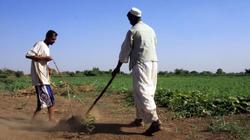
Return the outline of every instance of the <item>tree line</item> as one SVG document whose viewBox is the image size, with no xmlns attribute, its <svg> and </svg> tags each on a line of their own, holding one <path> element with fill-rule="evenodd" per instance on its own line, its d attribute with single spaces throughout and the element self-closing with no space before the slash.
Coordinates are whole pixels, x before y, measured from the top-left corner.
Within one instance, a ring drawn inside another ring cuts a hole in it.
<svg viewBox="0 0 250 140">
<path fill-rule="evenodd" d="M 157 74 L 160 75 L 167 75 L 165 76 L 170 75 L 206 75 L 204 76 L 208 75 L 206 76 L 219 75 L 237 75 L 235 76 L 240 75 L 250 75 L 250 69 L 245 69 L 245 71 L 243 72 L 227 73 L 222 70 L 224 69 L 219 68 L 215 71 L 217 72 L 206 71 L 198 72 L 194 70 L 193 71 L 189 71 L 184 69 L 176 69 L 172 72 L 173 71 L 161 71 Z"/>
<path fill-rule="evenodd" d="M 183 76 L 190 75 L 202 75 L 206 76 L 221 75 L 243 75 L 250 75 L 250 68 L 245 70 L 244 72 L 232 73 L 227 73 L 222 70 L 224 69 L 219 68 L 215 71 L 217 72 L 206 71 L 198 72 L 194 70 L 193 71 L 189 71 L 184 69 L 176 69 L 173 71 L 159 71 L 158 74 L 159 76 L 163 76 L 180 75 L 185 75 Z M 95 67 L 90 70 L 79 71 L 79 70 L 74 72 L 72 71 L 64 71 L 60 73 L 59 73 L 54 69 L 52 69 L 52 75 L 55 76 L 61 76 L 61 75 L 74 77 L 75 76 L 94 76 L 109 75 L 112 73 L 112 69 L 111 69 L 107 71 L 100 70 L 99 68 Z M 0 78 L 5 78 L 9 76 L 21 77 L 25 75 L 24 72 L 19 70 L 17 71 L 4 68 L 6 69 L 0 69 Z M 130 73 L 126 73 L 121 71 L 120 74 L 123 75 L 130 75 Z"/>
<path fill-rule="evenodd" d="M 0 78 L 7 78 L 9 76 L 21 77 L 24 76 L 24 72 L 22 71 L 17 70 L 17 71 L 9 69 L 3 68 L 5 69 L 0 69 Z"/>
</svg>

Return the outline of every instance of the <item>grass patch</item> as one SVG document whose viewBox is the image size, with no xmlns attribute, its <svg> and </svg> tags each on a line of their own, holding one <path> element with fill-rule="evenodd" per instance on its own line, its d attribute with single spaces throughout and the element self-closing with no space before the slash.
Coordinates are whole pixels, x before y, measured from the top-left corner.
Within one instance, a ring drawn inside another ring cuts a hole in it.
<svg viewBox="0 0 250 140">
<path fill-rule="evenodd" d="M 224 117 L 219 118 L 221 119 L 217 119 L 212 122 L 208 127 L 208 131 L 215 133 L 228 133 L 232 135 L 237 139 L 245 140 L 249 140 L 250 139 L 249 128 L 245 127 L 242 127 L 239 121 L 227 122 L 225 121 Z"/>
</svg>

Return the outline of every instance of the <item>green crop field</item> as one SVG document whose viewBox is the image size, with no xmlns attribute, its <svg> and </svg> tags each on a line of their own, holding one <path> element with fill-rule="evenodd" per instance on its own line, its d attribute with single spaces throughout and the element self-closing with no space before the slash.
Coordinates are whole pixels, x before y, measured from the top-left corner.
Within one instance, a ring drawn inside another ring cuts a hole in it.
<svg viewBox="0 0 250 140">
<path fill-rule="evenodd" d="M 158 82 L 157 89 L 155 98 L 158 105 L 161 106 L 166 107 L 175 112 L 179 115 L 184 117 L 195 116 L 218 115 L 225 115 L 229 114 L 249 112 L 250 104 L 250 76 L 158 76 Z M 104 88 L 111 77 L 110 75 L 104 75 L 100 76 L 77 76 L 73 77 L 69 76 L 59 77 L 60 76 L 52 77 L 52 81 L 54 85 L 59 86 L 63 82 L 75 87 L 84 85 L 88 85 L 94 88 L 94 91 L 98 93 Z M 122 95 L 125 95 L 127 102 L 133 103 L 131 94 L 132 88 L 132 80 L 130 76 L 124 75 L 118 75 L 115 79 L 111 85 L 108 90 L 108 94 L 122 93 Z M 0 78 L 0 90 L 15 91 L 19 89 L 23 89 L 31 86 L 31 79 L 27 76 L 23 76 L 19 78 L 14 77 L 10 77 L 4 78 Z"/>
<path fill-rule="evenodd" d="M 197 90 L 215 97 L 217 96 L 221 97 L 222 96 L 246 96 L 250 95 L 250 76 L 168 76 L 170 77 L 164 76 L 159 76 L 158 81 L 157 90 L 167 89 L 172 91 L 176 90 L 185 92 L 188 91 L 197 91 Z M 89 77 L 65 77 L 64 79 L 68 82 L 73 85 L 81 85 L 86 84 L 93 85 L 98 91 L 102 89 L 107 83 L 112 76 L 91 76 Z M 120 76 L 119 74 L 113 82 L 110 88 L 110 90 L 118 92 L 128 92 L 132 90 L 132 81 L 130 76 Z M 57 77 L 52 80 L 57 84 L 59 84 L 59 81 L 63 79 Z"/>
</svg>

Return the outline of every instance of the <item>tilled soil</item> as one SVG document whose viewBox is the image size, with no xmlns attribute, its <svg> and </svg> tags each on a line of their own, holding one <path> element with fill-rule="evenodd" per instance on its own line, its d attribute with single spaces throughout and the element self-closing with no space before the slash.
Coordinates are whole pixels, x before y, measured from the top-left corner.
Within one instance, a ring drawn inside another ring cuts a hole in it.
<svg viewBox="0 0 250 140">
<path fill-rule="evenodd" d="M 128 124 L 134 119 L 135 113 L 133 106 L 127 106 L 120 95 L 106 95 L 100 100 L 91 112 L 91 117 L 86 120 L 84 114 L 96 97 L 87 92 L 85 98 L 80 102 L 75 98 L 67 99 L 66 97 L 56 96 L 55 116 L 56 120 L 55 122 L 49 122 L 46 108 L 43 110 L 38 115 L 35 121 L 31 122 L 31 117 L 36 106 L 36 96 L 33 94 L 22 94 L 10 95 L 6 93 L 0 93 L 0 140 L 55 140 L 74 139 L 113 140 L 143 140 L 147 139 L 154 140 L 191 140 L 198 139 L 196 140 L 227 139 L 234 139 L 234 137 L 226 133 L 212 133 L 207 131 L 207 127 L 210 122 L 209 118 L 196 118 L 176 119 L 172 113 L 163 108 L 159 108 L 158 111 L 159 116 L 163 124 L 164 130 L 157 132 L 151 137 L 140 134 L 147 129 L 148 125 L 139 128 L 131 127 Z"/>
</svg>

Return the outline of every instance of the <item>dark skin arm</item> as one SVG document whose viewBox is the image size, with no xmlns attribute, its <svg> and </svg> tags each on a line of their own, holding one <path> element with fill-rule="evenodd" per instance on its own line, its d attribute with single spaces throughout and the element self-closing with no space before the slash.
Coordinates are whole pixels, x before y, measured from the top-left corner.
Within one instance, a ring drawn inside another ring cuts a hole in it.
<svg viewBox="0 0 250 140">
<path fill-rule="evenodd" d="M 51 61 L 52 59 L 52 57 L 48 56 L 27 56 L 26 54 L 26 58 L 36 61 Z"/>
<path fill-rule="evenodd" d="M 118 63 L 115 69 L 113 70 L 112 75 L 113 76 L 120 72 L 120 69 L 123 63 L 119 61 L 118 62 Z"/>
<path fill-rule="evenodd" d="M 52 70 L 49 66 L 48 68 L 48 70 L 50 77 L 52 74 Z"/>
<path fill-rule="evenodd" d="M 27 56 L 26 54 L 26 58 L 29 59 L 36 61 L 46 61 L 47 62 L 53 60 L 52 57 L 48 56 Z M 53 74 L 52 73 L 52 68 L 51 70 L 48 66 L 49 75 Z"/>
</svg>

